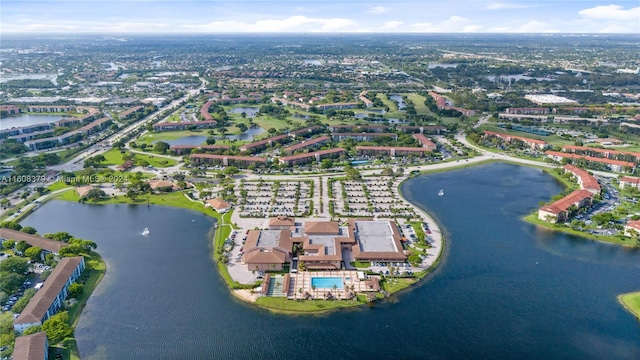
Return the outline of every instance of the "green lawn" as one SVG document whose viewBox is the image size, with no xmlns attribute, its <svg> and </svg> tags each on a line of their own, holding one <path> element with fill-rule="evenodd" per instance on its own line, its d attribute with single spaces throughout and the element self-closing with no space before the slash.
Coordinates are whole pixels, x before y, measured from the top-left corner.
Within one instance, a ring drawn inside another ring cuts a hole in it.
<svg viewBox="0 0 640 360">
<path fill-rule="evenodd" d="M 390 293 L 396 292 L 406 288 L 410 286 L 416 282 L 416 280 L 412 278 L 392 278 L 386 277 L 381 283 L 383 289 Z"/>
<path fill-rule="evenodd" d="M 634 239 L 620 235 L 618 236 L 604 236 L 592 234 L 577 230 L 574 230 L 562 224 L 552 224 L 538 219 L 538 211 L 523 218 L 526 221 L 541 226 L 550 230 L 562 232 L 581 237 L 586 239 L 595 240 L 617 244 L 634 247 L 638 246 L 637 242 Z"/>
<path fill-rule="evenodd" d="M 296 118 L 292 116 L 287 117 L 287 120 L 282 120 L 269 116 L 264 115 L 262 116 L 253 118 L 253 123 L 257 125 L 266 130 L 274 127 L 277 131 L 286 127 L 292 129 L 299 125 L 301 126 L 304 125 L 304 120 Z M 265 132 L 265 133 L 258 135 L 259 138 L 264 138 L 272 136 Z M 287 123 L 288 119 L 292 124 Z"/>
<path fill-rule="evenodd" d="M 295 313 L 320 312 L 343 308 L 358 306 L 363 304 L 363 302 L 355 300 L 303 300 L 299 301 L 286 299 L 281 297 L 263 297 L 258 298 L 255 303 L 260 306 L 276 312 Z"/>
<path fill-rule="evenodd" d="M 424 104 L 425 100 L 426 100 L 424 96 L 419 95 L 415 93 L 410 93 L 408 94 L 402 94 L 407 96 L 407 98 L 413 102 L 414 106 L 415 109 L 418 114 L 431 114 L 431 112 L 429 108 Z"/>
<path fill-rule="evenodd" d="M 134 161 L 137 160 L 144 159 L 151 165 L 159 168 L 172 166 L 178 164 L 175 160 L 157 156 L 137 153 L 134 153 Z M 101 164 L 108 165 L 121 165 L 124 161 L 122 158 L 123 155 L 120 150 L 114 148 L 102 154 L 106 160 Z"/>
<path fill-rule="evenodd" d="M 189 136 L 201 136 L 210 137 L 208 130 L 196 130 L 194 131 L 185 130 L 181 131 L 175 131 L 153 132 L 148 132 L 143 135 L 139 138 L 134 141 L 139 144 L 144 143 L 150 145 L 158 141 L 170 141 Z"/>
<path fill-rule="evenodd" d="M 640 320 L 640 292 L 634 292 L 620 295 L 618 297 L 619 302 L 630 312 Z"/>
<path fill-rule="evenodd" d="M 358 268 L 367 268 L 371 266 L 371 263 L 369 262 L 361 262 L 357 261 L 355 262 L 351 262 L 350 265 L 355 267 Z"/>
<path fill-rule="evenodd" d="M 61 181 L 56 181 L 51 185 L 47 187 L 51 192 L 59 190 L 66 188 L 70 188 L 72 186 L 67 184 Z"/>
</svg>

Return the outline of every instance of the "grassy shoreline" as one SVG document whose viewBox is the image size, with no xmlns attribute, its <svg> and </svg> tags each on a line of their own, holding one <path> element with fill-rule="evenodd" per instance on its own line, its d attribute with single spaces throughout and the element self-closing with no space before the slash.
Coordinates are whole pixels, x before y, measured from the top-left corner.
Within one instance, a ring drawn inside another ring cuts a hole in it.
<svg viewBox="0 0 640 360">
<path fill-rule="evenodd" d="M 85 254 L 86 267 L 85 270 L 87 275 L 83 274 L 84 288 L 82 293 L 77 296 L 77 302 L 68 310 L 70 327 L 71 326 L 74 330 L 72 337 L 66 338 L 63 342 L 64 349 L 68 351 L 68 355 L 70 359 L 80 359 L 80 357 L 75 337 L 75 328 L 90 296 L 104 277 L 107 268 L 106 263 L 97 252 L 92 251 L 88 254 Z"/>
<path fill-rule="evenodd" d="M 617 298 L 620 303 L 625 309 L 631 313 L 640 321 L 640 291 L 637 292 L 634 292 L 622 294 L 617 297 Z"/>
</svg>

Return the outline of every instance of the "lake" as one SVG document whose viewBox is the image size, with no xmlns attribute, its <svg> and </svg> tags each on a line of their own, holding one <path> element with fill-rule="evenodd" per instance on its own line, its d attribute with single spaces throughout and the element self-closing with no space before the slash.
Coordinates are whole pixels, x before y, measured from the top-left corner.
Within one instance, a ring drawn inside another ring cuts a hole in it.
<svg viewBox="0 0 640 360">
<path fill-rule="evenodd" d="M 324 63 L 320 60 L 312 59 L 307 59 L 303 60 L 303 63 L 306 64 L 318 66 L 322 66 L 323 64 Z"/>
<path fill-rule="evenodd" d="M 162 140 L 162 141 L 167 143 L 170 145 L 201 145 L 206 141 L 207 137 L 208 136 L 196 135 L 189 135 L 187 136 L 172 140 Z"/>
<path fill-rule="evenodd" d="M 456 63 L 431 63 L 428 65 L 428 69 L 432 69 L 440 67 L 443 68 L 458 68 L 456 67 L 460 64 Z"/>
<path fill-rule="evenodd" d="M 445 255 L 438 269 L 417 287 L 372 306 L 314 316 L 280 316 L 235 300 L 217 273 L 211 254 L 212 219 L 196 212 L 159 206 L 95 205 L 51 201 L 22 221 L 22 226 L 33 226 L 42 234 L 61 230 L 96 242 L 108 265 L 107 275 L 91 297 L 76 329 L 81 359 L 225 359 L 229 358 L 382 359 L 636 359 L 640 357 L 640 323 L 617 303 L 616 295 L 640 289 L 640 251 L 549 232 L 519 219 L 562 190 L 562 186 L 540 170 L 508 164 L 496 163 L 465 169 L 416 177 L 404 183 L 401 191 L 410 200 L 429 210 L 443 226 L 447 240 Z M 148 226 L 150 236 L 139 235 Z M 445 196 L 436 195 L 443 188 Z"/>
<path fill-rule="evenodd" d="M 396 102 L 398 105 L 398 110 L 404 110 L 406 106 L 404 101 L 401 95 L 394 94 L 389 96 L 389 99 Z"/>
<path fill-rule="evenodd" d="M 0 129 L 2 130 L 11 128 L 16 127 L 21 127 L 38 124 L 43 124 L 52 123 L 56 121 L 60 120 L 64 118 L 69 118 L 72 116 L 48 115 L 38 115 L 22 114 L 20 115 L 16 115 L 4 117 L 0 118 Z"/>
<path fill-rule="evenodd" d="M 255 117 L 258 112 L 259 112 L 260 108 L 258 107 L 237 107 L 229 109 L 229 112 L 232 113 L 240 114 L 244 112 L 245 113 L 247 117 Z"/>
<path fill-rule="evenodd" d="M 252 141 L 256 135 L 258 135 L 263 133 L 266 131 L 262 128 L 257 126 L 248 129 L 244 132 L 242 134 L 236 135 L 225 135 L 226 138 L 231 140 Z"/>
<path fill-rule="evenodd" d="M 489 75 L 488 74 L 487 79 L 493 82 L 500 81 L 509 81 L 513 80 L 516 82 L 519 80 L 525 80 L 548 81 L 555 81 L 555 79 L 550 78 L 536 77 L 532 77 L 522 74 L 517 74 L 515 75 L 502 75 L 498 76 L 494 75 Z"/>
</svg>

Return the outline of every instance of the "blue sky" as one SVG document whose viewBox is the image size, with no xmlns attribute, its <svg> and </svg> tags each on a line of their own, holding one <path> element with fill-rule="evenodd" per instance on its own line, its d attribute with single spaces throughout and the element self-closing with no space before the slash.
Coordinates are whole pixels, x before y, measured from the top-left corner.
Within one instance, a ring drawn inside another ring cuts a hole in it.
<svg viewBox="0 0 640 360">
<path fill-rule="evenodd" d="M 468 0 L 377 1 L 353 0 L 340 1 L 280 0 L 252 1 L 247 0 L 169 1 L 139 0 L 91 0 L 75 1 L 53 0 L 2 0 L 0 7 L 0 32 L 5 33 L 165 33 L 320 32 L 411 32 L 424 33 L 447 32 L 522 33 L 640 33 L 640 2 L 624 0 L 601 1 L 595 0 L 545 0 L 539 1 L 516 0 L 502 1 Z"/>
</svg>

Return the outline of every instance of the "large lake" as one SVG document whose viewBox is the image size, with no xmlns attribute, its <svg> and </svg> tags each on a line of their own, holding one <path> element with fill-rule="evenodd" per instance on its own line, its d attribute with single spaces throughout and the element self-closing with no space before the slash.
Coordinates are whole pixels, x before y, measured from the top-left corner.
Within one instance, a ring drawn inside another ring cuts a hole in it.
<svg viewBox="0 0 640 360">
<path fill-rule="evenodd" d="M 46 115 L 34 115 L 23 114 L 19 115 L 15 115 L 0 118 L 0 130 L 8 129 L 15 127 L 21 127 L 38 124 L 46 124 L 55 122 L 64 118 L 69 118 L 72 116 Z"/>
<path fill-rule="evenodd" d="M 420 286 L 377 305 L 316 316 L 278 316 L 235 300 L 219 277 L 211 258 L 210 240 L 213 220 L 192 211 L 160 207 L 117 205 L 100 206 L 54 201 L 46 204 L 22 222 L 35 227 L 41 233 L 61 231 L 96 241 L 108 265 L 107 275 L 91 297 L 75 331 L 82 359 L 261 359 L 284 358 L 325 359 L 330 358 L 359 359 L 640 359 L 640 323 L 617 303 L 617 294 L 640 289 L 640 251 L 548 232 L 519 220 L 542 201 L 561 191 L 561 185 L 540 170 L 501 163 L 413 178 L 401 188 L 406 197 L 433 213 L 446 230 L 447 248 L 439 269 Z M 151 229 L 148 238 L 140 235 L 145 226 Z M 445 196 L 436 195 L 443 188 Z"/>
</svg>

